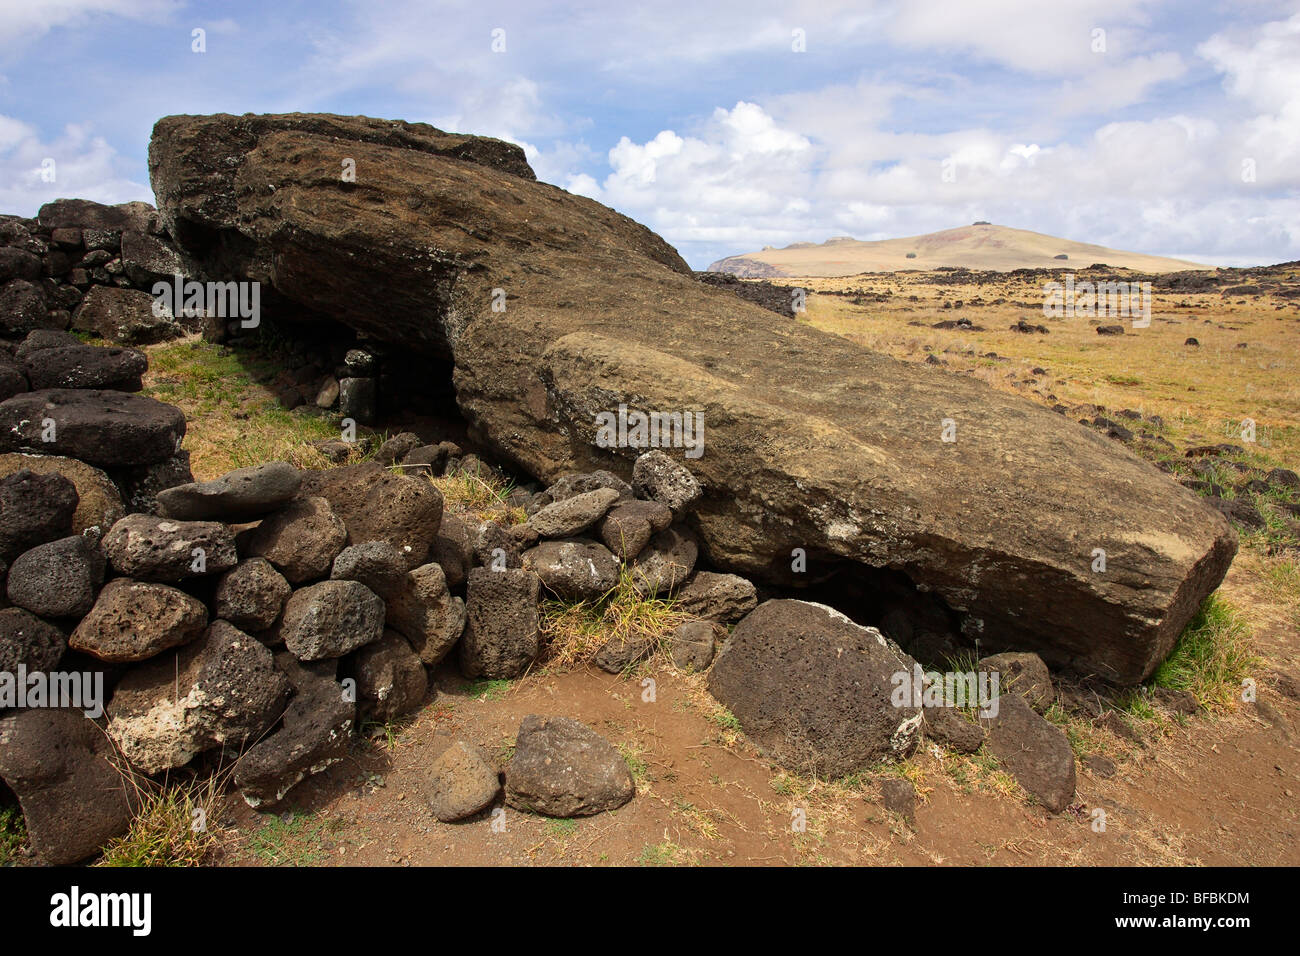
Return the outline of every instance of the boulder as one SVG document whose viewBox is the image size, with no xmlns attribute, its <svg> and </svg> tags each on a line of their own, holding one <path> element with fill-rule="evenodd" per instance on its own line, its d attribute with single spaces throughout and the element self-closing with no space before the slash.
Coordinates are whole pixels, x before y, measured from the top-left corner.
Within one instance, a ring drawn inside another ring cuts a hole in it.
<svg viewBox="0 0 1300 956">
<path fill-rule="evenodd" d="M 249 633 L 268 629 L 277 621 L 292 590 L 288 581 L 264 558 L 254 557 L 239 562 L 235 567 L 224 573 L 218 581 L 214 594 L 213 609 L 215 616 Z"/>
<path fill-rule="evenodd" d="M 385 618 L 385 604 L 380 598 L 362 584 L 351 581 L 323 581 L 292 593 L 285 607 L 280 633 L 288 650 L 301 660 L 308 661 L 340 657 L 382 637 Z"/>
<path fill-rule="evenodd" d="M 443 568 L 448 587 L 453 590 L 460 590 L 466 584 L 466 576 L 474 558 L 470 542 L 469 532 L 461 518 L 455 515 L 444 515 L 440 524 L 439 531 L 431 547 L 429 558 Z"/>
<path fill-rule="evenodd" d="M 84 199 L 57 199 L 41 206 L 37 215 L 40 226 L 45 229 L 67 229 L 123 232 L 128 230 L 146 233 L 156 231 L 158 220 L 157 211 L 147 203 L 136 201 L 113 205 L 108 205 Z"/>
<path fill-rule="evenodd" d="M 72 329 L 80 331 L 90 332 L 102 339 L 120 344 L 133 345 L 154 344 L 184 336 L 184 330 L 171 313 L 160 309 L 161 315 L 154 315 L 155 300 L 147 292 L 105 285 L 93 285 L 72 315 Z"/>
<path fill-rule="evenodd" d="M 342 520 L 334 513 L 328 501 L 321 497 L 299 498 L 263 520 L 249 536 L 244 550 L 248 555 L 266 557 L 290 583 L 297 584 L 317 579 L 329 574 L 334 560 L 344 548 L 347 538 L 347 531 Z"/>
<path fill-rule="evenodd" d="M 16 278 L 0 285 L 0 337 L 17 338 L 47 323 L 47 303 L 40 287 L 28 279 Z"/>
<path fill-rule="evenodd" d="M 584 724 L 566 717 L 530 715 L 523 720 L 518 731 L 514 753 L 506 772 L 505 798 L 509 806 L 547 816 L 565 818 L 591 815 L 623 806 L 635 795 L 634 783 L 626 761 L 609 741 Z"/>
<path fill-rule="evenodd" d="M 32 849 L 43 863 L 58 866 L 74 864 L 96 853 L 103 844 L 127 831 L 133 812 L 132 790 L 125 776 L 113 765 L 113 748 L 101 729 L 79 711 L 58 709 L 24 709 L 0 719 L 0 777 L 19 798 Z"/>
<path fill-rule="evenodd" d="M 498 773 L 479 748 L 462 741 L 456 741 L 439 755 L 429 767 L 425 780 L 425 797 L 436 818 L 443 822 L 453 822 L 476 814 L 491 804 L 501 789 Z"/>
<path fill-rule="evenodd" d="M 35 547 L 16 558 L 10 566 L 6 584 L 8 598 L 13 604 L 39 615 L 51 618 L 83 617 L 94 606 L 96 593 L 104 578 L 105 560 L 98 546 L 94 541 L 77 534 Z"/>
<path fill-rule="evenodd" d="M 474 568 L 468 574 L 465 629 L 459 645 L 459 661 L 462 674 L 470 678 L 507 679 L 519 677 L 526 671 L 538 654 L 540 638 L 538 604 L 540 580 L 533 572 L 523 569 L 493 570 L 489 568 Z"/>
<path fill-rule="evenodd" d="M 638 496 L 665 504 L 678 516 L 688 510 L 700 499 L 702 492 L 699 483 L 688 468 L 661 450 L 654 450 L 637 457 L 633 470 L 633 488 Z"/>
<path fill-rule="evenodd" d="M 80 345 L 33 350 L 23 362 L 25 373 L 32 389 L 107 389 L 131 392 L 139 391 L 148 363 L 144 353 L 132 348 L 104 348 Z"/>
<path fill-rule="evenodd" d="M 355 658 L 358 703 L 362 716 L 381 722 L 395 719 L 420 708 L 428 690 L 428 677 L 420 657 L 413 652 L 410 645 L 402 635 L 392 630 L 385 630 L 380 639 L 360 649 Z"/>
<path fill-rule="evenodd" d="M 332 579 L 358 581 L 386 600 L 406 587 L 408 573 L 405 558 L 393 545 L 386 541 L 373 541 L 345 547 L 334 559 L 330 575 Z"/>
<path fill-rule="evenodd" d="M 924 708 L 925 732 L 927 736 L 953 752 L 965 754 L 975 752 L 983 745 L 985 734 L 979 723 L 966 719 L 952 707 L 940 706 Z"/>
<path fill-rule="evenodd" d="M 619 503 L 635 500 L 632 486 L 626 481 L 609 471 L 601 469 L 596 471 L 567 474 L 561 477 L 536 496 L 529 512 L 531 514 L 552 503 L 565 500 L 574 496 L 603 488 L 607 488 L 618 492 Z"/>
<path fill-rule="evenodd" d="M 720 636 L 725 636 L 725 630 L 719 633 L 719 626 L 708 620 L 687 621 L 675 629 L 670 640 L 670 651 L 674 664 L 680 668 L 689 668 L 696 671 L 702 671 L 708 667 L 714 658 L 716 644 Z"/>
<path fill-rule="evenodd" d="M 445 134 L 362 118 L 178 116 L 159 121 L 150 146 L 150 174 L 162 213 L 184 253 L 218 278 L 267 280 L 286 299 L 340 320 L 391 348 L 454 359 L 456 398 L 477 446 L 541 480 L 603 468 L 627 477 L 641 448 L 600 447 L 600 421 L 619 405 L 670 412 L 707 410 L 708 450 L 689 469 L 709 494 L 694 504 L 693 523 L 714 566 L 772 584 L 793 585 L 792 548 L 817 558 L 812 571 L 892 568 L 946 601 L 991 650 L 1034 649 L 1048 662 L 1130 685 L 1153 672 L 1204 599 L 1219 584 L 1237 548 L 1231 527 L 1195 496 L 1116 443 L 1022 397 L 995 390 L 978 379 L 884 356 L 696 281 L 686 263 L 655 234 L 591 200 L 520 176 L 524 165 L 458 161 L 440 150 Z M 370 172 L 365 190 L 340 190 L 336 166 L 342 150 Z M 497 151 L 495 141 L 460 138 L 457 148 Z M 1091 572 L 1094 548 L 1106 550 L 1110 574 Z M 509 311 L 493 312 L 494 288 L 509 289 Z"/>
<path fill-rule="evenodd" d="M 92 609 L 75 628 L 69 640 L 69 646 L 104 661 L 129 662 L 146 660 L 172 647 L 190 642 L 199 636 L 207 624 L 207 610 L 201 602 L 179 590 L 160 584 L 116 578 L 102 588 Z"/>
<path fill-rule="evenodd" d="M 154 236 L 134 230 L 122 231 L 120 243 L 120 256 L 123 269 L 128 278 L 137 285 L 151 285 L 157 281 L 173 281 L 174 276 L 185 272 L 180 256 L 175 250 Z"/>
<path fill-rule="evenodd" d="M 311 775 L 323 771 L 346 756 L 356 713 L 355 703 L 335 679 L 336 661 L 330 660 L 307 664 L 300 662 L 287 651 L 274 656 L 275 666 L 287 677 L 293 689 L 293 696 L 285 710 L 281 727 L 249 748 L 235 764 L 234 779 L 246 803 L 256 809 L 280 802 L 294 786 Z"/>
<path fill-rule="evenodd" d="M 1056 697 L 1050 674 L 1047 667 L 1038 655 L 1031 653 L 1004 652 L 1000 654 L 988 656 L 978 660 L 977 671 L 999 674 L 999 693 L 1013 692 L 1025 698 L 1035 710 L 1041 713 L 1048 708 Z"/>
<path fill-rule="evenodd" d="M 108 706 L 110 735 L 131 764 L 150 774 L 182 766 L 200 753 L 218 746 L 238 748 L 259 738 L 280 716 L 290 693 L 290 682 L 275 667 L 270 649 L 225 621 L 214 621 L 202 638 L 179 650 L 128 672 L 117 685 Z"/>
<path fill-rule="evenodd" d="M 114 476 L 119 486 L 128 511 L 154 514 L 158 512 L 157 495 L 170 488 L 193 483 L 194 479 L 190 466 L 190 453 L 182 449 L 169 458 L 151 464 L 119 470 Z"/>
<path fill-rule="evenodd" d="M 631 563 L 631 575 L 634 587 L 640 592 L 649 596 L 655 596 L 671 592 L 681 586 L 692 574 L 698 555 L 698 545 L 693 534 L 677 526 L 672 526 L 653 536 L 649 543 Z"/>
<path fill-rule="evenodd" d="M 528 523 L 542 538 L 563 538 L 576 535 L 590 527 L 603 517 L 618 497 L 618 492 L 608 488 L 598 488 L 549 504 L 529 517 Z"/>
<path fill-rule="evenodd" d="M 4 400 L 27 391 L 29 387 L 29 383 L 24 372 L 15 365 L 4 353 L 0 351 L 0 401 Z"/>
<path fill-rule="evenodd" d="M 649 637 L 635 637 L 615 636 L 608 639 L 593 655 L 592 663 L 602 670 L 612 674 L 620 674 L 653 655 L 657 644 Z"/>
<path fill-rule="evenodd" d="M 618 559 L 603 546 L 587 539 L 576 538 L 541 542 L 521 556 L 523 567 L 533 571 L 549 591 L 567 601 L 594 601 L 615 587 L 619 581 L 620 567 Z"/>
<path fill-rule="evenodd" d="M 407 455 L 415 449 L 422 446 L 423 442 L 418 435 L 411 432 L 402 432 L 389 438 L 381 444 L 375 455 L 375 461 L 384 466 L 390 466 L 404 461 Z"/>
<path fill-rule="evenodd" d="M 67 648 L 67 639 L 59 629 L 27 611 L 17 607 L 0 609 L 0 673 L 16 674 L 20 665 L 29 672 L 48 671 L 57 667 Z"/>
<path fill-rule="evenodd" d="M 258 466 L 238 469 L 212 481 L 180 485 L 160 491 L 156 496 L 159 513 L 167 517 L 189 520 L 217 520 L 229 522 L 249 521 L 263 516 L 287 504 L 297 493 L 302 477 L 297 468 L 287 462 L 277 461 Z"/>
<path fill-rule="evenodd" d="M 71 481 L 56 473 L 42 474 L 24 468 L 0 478 L 0 559 L 8 561 L 34 546 L 66 535 L 71 529 L 79 498 L 76 488 Z"/>
<path fill-rule="evenodd" d="M 1036 713 L 1025 699 L 1016 693 L 1003 693 L 997 700 L 997 714 L 993 717 L 981 717 L 980 721 L 987 731 L 986 748 L 1026 791 L 1052 812 L 1062 812 L 1074 797 L 1076 784 L 1076 772 L 1073 752 L 1065 732 Z"/>
<path fill-rule="evenodd" d="M 410 570 L 427 562 L 430 547 L 438 533 L 443 509 L 442 495 L 427 480 L 395 475 L 373 462 L 325 470 L 303 472 L 301 494 L 322 496 L 345 525 L 348 545 L 373 541 L 387 541 L 402 553 Z"/>
<path fill-rule="evenodd" d="M 102 468 L 138 466 L 165 461 L 178 453 L 185 431 L 185 416 L 179 409 L 143 396 L 108 390 L 88 389 L 48 389 L 15 396 L 0 403 L 0 451 L 31 451 L 42 454 L 68 456 Z"/>
<path fill-rule="evenodd" d="M 673 518 L 672 510 L 666 505 L 657 501 L 632 500 L 618 501 L 598 524 L 598 534 L 607 547 L 622 561 L 631 561 L 639 555 L 653 535 L 668 528 Z"/>
<path fill-rule="evenodd" d="M 831 608 L 807 602 L 781 599 L 764 602 L 738 624 L 714 662 L 708 678 L 709 691 L 735 715 L 745 733 L 767 750 L 773 760 L 790 771 L 833 777 L 843 776 L 884 758 L 905 756 L 917 742 L 922 721 L 920 701 L 894 703 L 897 674 L 910 675 L 915 663 L 875 629 L 861 626 Z"/>
<path fill-rule="evenodd" d="M 84 346 L 82 340 L 70 332 L 50 329 L 36 329 L 26 335 L 22 342 L 14 351 L 14 359 L 20 363 L 25 362 L 34 352 L 46 349 Z"/>
<path fill-rule="evenodd" d="M 145 514 L 131 514 L 115 523 L 103 540 L 103 549 L 114 570 L 121 575 L 149 581 L 170 582 L 222 572 L 235 566 L 238 560 L 234 537 L 227 527 L 219 522 L 199 521 L 177 521 Z"/>
<path fill-rule="evenodd" d="M 387 595 L 387 623 L 407 639 L 425 665 L 434 666 L 448 654 L 462 634 L 466 619 L 465 603 L 450 594 L 443 571 L 438 564 L 430 563 L 406 573 L 403 586 Z"/>
<path fill-rule="evenodd" d="M 745 578 L 735 575 L 700 571 L 695 574 L 677 595 L 678 609 L 706 620 L 729 625 L 737 622 L 757 606 L 757 595 L 755 586 Z"/>
</svg>

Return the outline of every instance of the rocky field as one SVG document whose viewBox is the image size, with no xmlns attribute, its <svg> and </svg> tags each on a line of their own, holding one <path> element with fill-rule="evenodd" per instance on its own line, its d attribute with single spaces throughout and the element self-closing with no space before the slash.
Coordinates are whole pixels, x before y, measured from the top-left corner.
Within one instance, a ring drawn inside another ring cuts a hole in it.
<svg viewBox="0 0 1300 956">
<path fill-rule="evenodd" d="M 537 182 L 516 146 L 402 122 L 301 114 L 164 118 L 155 129 L 149 159 L 159 208 L 58 201 L 32 219 L 0 218 L 0 571 L 0 670 L 17 678 L 87 675 L 104 708 L 0 699 L 0 859 L 7 863 L 266 864 L 1296 863 L 1300 499 L 1296 268 L 1144 276 L 1098 268 L 1095 277 L 1154 284 L 1151 326 L 1043 316 L 1043 286 L 1065 273 L 909 272 L 766 283 L 695 275 L 658 236 L 601 205 Z M 677 417 L 679 439 L 656 447 L 601 424 L 631 412 Z M 157 305 L 177 276 L 233 290 L 192 310 Z M 993 696 L 954 700 L 953 680 L 968 676 Z"/>
</svg>

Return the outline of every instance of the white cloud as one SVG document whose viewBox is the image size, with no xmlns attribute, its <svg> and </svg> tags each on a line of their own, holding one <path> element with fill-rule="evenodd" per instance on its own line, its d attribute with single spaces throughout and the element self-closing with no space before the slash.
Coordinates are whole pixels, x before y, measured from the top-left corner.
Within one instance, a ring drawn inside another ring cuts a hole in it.
<svg viewBox="0 0 1300 956">
<path fill-rule="evenodd" d="M 169 15 L 181 8 L 180 0 L 4 0 L 0 5 L 0 47 L 15 47 L 29 42 L 56 28 L 62 27 L 81 26 L 97 17 L 117 17 L 140 20 L 152 20 Z"/>
<path fill-rule="evenodd" d="M 44 142 L 30 125 L 0 114 L 0 211 L 22 215 L 34 216 L 40 205 L 53 199 L 67 197 L 85 198 L 107 203 L 137 200 L 153 201 L 152 191 L 146 185 L 132 181 L 121 172 L 122 160 L 104 139 L 92 135 L 86 125 L 68 125 L 55 140 Z"/>
</svg>

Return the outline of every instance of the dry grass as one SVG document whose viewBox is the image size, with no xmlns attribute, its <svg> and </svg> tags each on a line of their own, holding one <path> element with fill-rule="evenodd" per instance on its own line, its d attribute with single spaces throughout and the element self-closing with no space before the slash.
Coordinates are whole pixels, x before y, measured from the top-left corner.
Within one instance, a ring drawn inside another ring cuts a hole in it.
<svg viewBox="0 0 1300 956">
<path fill-rule="evenodd" d="M 511 505 L 507 499 L 512 489 L 510 485 L 502 483 L 490 475 L 482 475 L 461 471 L 453 474 L 429 479 L 442 495 L 447 513 L 472 515 L 480 520 L 492 520 L 507 526 L 523 523 L 528 518 L 523 508 Z"/>
<path fill-rule="evenodd" d="M 142 778 L 132 778 L 139 807 L 126 834 L 111 841 L 105 848 L 97 865 L 107 867 L 155 867 L 198 866 L 212 863 L 219 844 L 216 832 L 220 817 L 221 794 L 229 775 L 228 771 L 196 778 L 186 783 L 156 784 Z"/>
</svg>

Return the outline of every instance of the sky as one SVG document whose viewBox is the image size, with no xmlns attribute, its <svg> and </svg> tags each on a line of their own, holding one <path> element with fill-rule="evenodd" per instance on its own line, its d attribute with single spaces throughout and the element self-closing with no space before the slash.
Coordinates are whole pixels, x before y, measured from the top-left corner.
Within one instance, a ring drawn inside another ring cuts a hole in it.
<svg viewBox="0 0 1300 956">
<path fill-rule="evenodd" d="M 497 136 L 523 145 L 538 178 L 603 202 L 659 231 L 697 269 L 728 255 L 843 235 L 870 240 L 921 234 L 983 220 L 1122 249 L 1228 266 L 1300 260 L 1300 0 L 1087 0 L 837 0 L 539 3 L 294 0 L 0 0 L 0 212 L 33 215 L 42 203 L 58 197 L 152 201 L 146 158 L 152 124 L 167 114 L 325 112 L 427 122 L 445 130 Z"/>
</svg>

